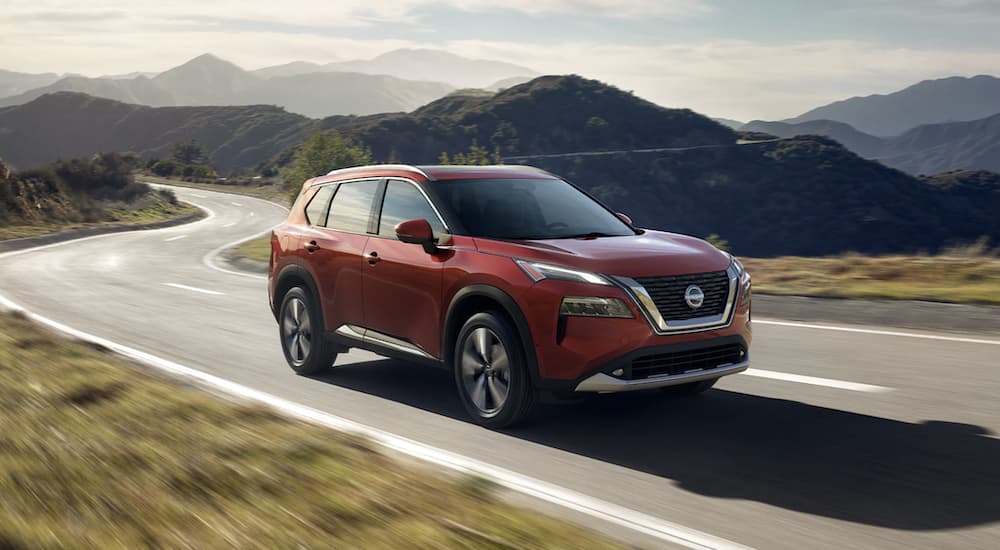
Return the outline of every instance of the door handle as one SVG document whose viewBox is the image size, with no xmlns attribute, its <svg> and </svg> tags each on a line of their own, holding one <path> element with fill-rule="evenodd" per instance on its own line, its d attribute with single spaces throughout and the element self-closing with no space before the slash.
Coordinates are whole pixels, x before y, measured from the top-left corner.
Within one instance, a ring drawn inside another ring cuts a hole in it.
<svg viewBox="0 0 1000 550">
<path fill-rule="evenodd" d="M 314 239 L 306 244 L 303 247 L 307 252 L 312 253 L 317 251 L 321 248 Z"/>
<path fill-rule="evenodd" d="M 380 260 L 376 251 L 372 251 L 368 256 L 367 260 L 369 264 L 374 266 Z"/>
</svg>

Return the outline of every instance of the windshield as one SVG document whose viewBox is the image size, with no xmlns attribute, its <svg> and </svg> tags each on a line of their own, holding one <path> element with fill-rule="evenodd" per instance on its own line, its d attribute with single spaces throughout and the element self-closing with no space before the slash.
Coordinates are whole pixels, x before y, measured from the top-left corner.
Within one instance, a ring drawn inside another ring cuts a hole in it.
<svg viewBox="0 0 1000 550">
<path fill-rule="evenodd" d="M 565 181 L 554 179 L 509 179 L 505 180 L 459 180 L 436 182 L 433 187 L 441 199 L 457 217 L 470 236 L 500 239 L 523 240 L 624 236 L 636 234 L 630 227 L 600 204 Z"/>
</svg>

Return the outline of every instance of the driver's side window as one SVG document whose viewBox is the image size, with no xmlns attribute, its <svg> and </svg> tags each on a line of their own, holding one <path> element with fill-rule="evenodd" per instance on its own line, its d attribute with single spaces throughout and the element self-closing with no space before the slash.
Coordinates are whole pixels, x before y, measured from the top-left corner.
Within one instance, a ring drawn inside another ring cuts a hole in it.
<svg viewBox="0 0 1000 550">
<path fill-rule="evenodd" d="M 378 231 L 379 236 L 395 238 L 395 228 L 400 222 L 416 219 L 424 219 L 428 221 L 436 237 L 440 236 L 445 230 L 437 214 L 420 191 L 411 183 L 398 180 L 389 180 L 386 188 Z"/>
</svg>

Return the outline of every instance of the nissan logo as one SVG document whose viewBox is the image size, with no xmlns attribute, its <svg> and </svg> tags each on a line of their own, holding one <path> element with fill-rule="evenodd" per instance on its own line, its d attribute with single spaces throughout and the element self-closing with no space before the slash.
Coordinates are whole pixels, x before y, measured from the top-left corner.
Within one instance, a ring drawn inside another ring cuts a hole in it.
<svg viewBox="0 0 1000 550">
<path fill-rule="evenodd" d="M 691 285 L 685 290 L 684 297 L 686 304 L 692 309 L 697 309 L 701 307 L 704 301 L 705 295 L 701 288 L 696 285 Z"/>
</svg>

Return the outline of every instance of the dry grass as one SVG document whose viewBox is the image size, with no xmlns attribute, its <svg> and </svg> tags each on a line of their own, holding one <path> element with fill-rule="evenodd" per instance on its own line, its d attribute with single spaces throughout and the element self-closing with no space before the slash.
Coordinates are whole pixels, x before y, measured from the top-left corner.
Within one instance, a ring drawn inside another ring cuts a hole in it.
<svg viewBox="0 0 1000 550">
<path fill-rule="evenodd" d="M 265 263 L 268 263 L 271 251 L 271 239 L 269 234 L 243 243 L 236 248 L 237 254 L 248 259 Z"/>
<path fill-rule="evenodd" d="M 40 223 L 0 226 L 0 240 L 38 236 L 74 229 L 113 226 L 126 228 L 133 226 L 169 220 L 189 215 L 198 212 L 197 208 L 181 202 L 173 204 L 154 192 L 144 199 L 145 206 L 140 208 L 131 208 L 124 206 L 108 209 L 108 220 L 100 222 L 84 223 Z"/>
<path fill-rule="evenodd" d="M 854 255 L 821 258 L 787 257 L 768 259 L 741 259 L 753 276 L 754 291 L 763 294 L 812 296 L 846 298 L 865 298 L 936 301 L 962 303 L 1000 304 L 1000 259 L 988 251 L 974 246 L 952 250 L 940 256 L 889 256 L 877 257 Z"/>
<path fill-rule="evenodd" d="M 612 546 L 584 529 L 498 502 L 487 484 L 445 478 L 401 464 L 371 448 L 366 441 L 281 417 L 265 409 L 226 402 L 150 375 L 91 348 L 49 335 L 18 315 L 0 315 L 0 548 L 92 547 L 97 548 L 167 547 L 178 548 L 258 547 L 263 548 L 591 548 Z"/>
</svg>

